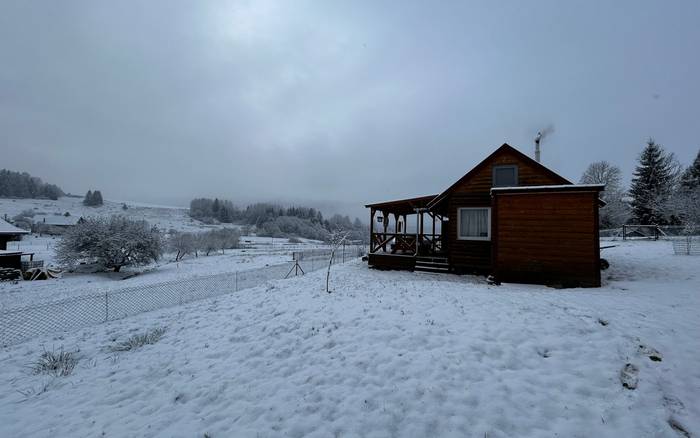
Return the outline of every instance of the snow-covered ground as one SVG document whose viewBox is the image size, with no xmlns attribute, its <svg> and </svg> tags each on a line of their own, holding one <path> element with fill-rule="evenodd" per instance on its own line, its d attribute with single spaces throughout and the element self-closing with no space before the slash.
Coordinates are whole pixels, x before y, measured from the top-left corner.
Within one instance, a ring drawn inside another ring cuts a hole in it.
<svg viewBox="0 0 700 438">
<path fill-rule="evenodd" d="M 523 437 L 533 436 L 670 437 L 683 436 L 670 422 L 696 436 L 700 431 L 700 268 L 700 258 L 673 256 L 670 242 L 622 242 L 605 254 L 612 264 L 602 288 L 561 290 L 514 284 L 491 286 L 478 277 L 368 270 L 360 261 L 334 267 L 332 295 L 323 292 L 324 272 L 275 282 L 220 298 L 150 313 L 64 335 L 42 338 L 0 351 L 0 423 L 3 436 L 92 436 L 235 437 L 312 436 L 424 437 L 428 436 Z M 31 367 L 44 349 L 74 351 L 80 359 L 70 377 L 52 377 L 32 373 Z M 119 354 L 107 347 L 129 336 L 155 327 L 167 328 L 159 342 Z M 618 375 L 627 362 L 639 368 L 637 390 L 623 389 Z M 662 361 L 651 361 L 647 354 L 653 348 L 662 354 Z"/>
<path fill-rule="evenodd" d="M 182 261 L 174 262 L 174 254 L 167 254 L 157 263 L 143 267 L 126 267 L 119 273 L 65 272 L 61 278 L 44 281 L 26 282 L 0 282 L 0 311 L 73 297 L 181 279 L 247 270 L 289 262 L 292 258 L 292 252 L 324 247 L 321 242 L 303 239 L 297 244 L 290 244 L 287 239 L 253 236 L 242 236 L 241 241 L 242 248 L 195 258 L 189 255 Z M 104 206 L 95 208 L 82 206 L 82 199 L 63 197 L 58 200 L 10 199 L 0 198 L 0 215 L 11 218 L 22 211 L 32 209 L 38 216 L 69 211 L 73 217 L 102 215 L 123 214 L 135 219 L 144 219 L 166 231 L 172 229 L 184 231 L 203 232 L 213 227 L 191 219 L 184 208 L 156 206 L 126 202 L 130 209 L 122 210 L 122 202 L 106 201 Z M 54 264 L 55 246 L 61 237 L 31 234 L 16 242 L 8 242 L 8 248 L 34 254 L 34 260 L 43 260 L 46 266 Z"/>
<path fill-rule="evenodd" d="M 31 210 L 40 217 L 55 215 L 62 215 L 67 212 L 74 217 L 107 216 L 118 214 L 134 219 L 145 220 L 165 231 L 172 229 L 180 231 L 195 231 L 202 230 L 204 226 L 199 222 L 189 217 L 186 208 L 180 207 L 172 207 L 126 202 L 128 209 L 123 211 L 122 207 L 123 203 L 109 200 L 105 200 L 103 206 L 95 207 L 89 207 L 82 204 L 82 198 L 62 197 L 57 200 L 29 199 L 14 199 L 0 198 L 0 217 L 6 215 L 11 218 L 25 210 Z"/>
</svg>

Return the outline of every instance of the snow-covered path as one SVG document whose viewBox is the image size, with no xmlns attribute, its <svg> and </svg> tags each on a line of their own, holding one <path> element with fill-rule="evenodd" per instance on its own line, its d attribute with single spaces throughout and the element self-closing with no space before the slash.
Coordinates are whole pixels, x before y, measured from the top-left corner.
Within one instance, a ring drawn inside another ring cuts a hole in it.
<svg viewBox="0 0 700 438">
<path fill-rule="evenodd" d="M 627 242 L 605 254 L 613 264 L 604 288 L 560 290 L 520 285 L 488 286 L 478 277 L 373 271 L 358 262 L 336 267 L 333 274 L 334 294 L 323 293 L 323 273 L 317 273 L 178 308 L 154 312 L 51 339 L 36 340 L 0 351 L 0 429 L 1 436 L 205 436 L 319 436 L 374 436 L 378 437 L 473 436 L 682 436 L 669 425 L 669 418 L 694 435 L 700 433 L 700 317 L 700 259 L 672 256 L 669 242 Z M 30 373 L 27 367 L 47 348 L 78 351 L 81 360 L 71 376 L 55 378 Z M 168 331 L 158 343 L 118 354 L 105 349 L 116 340 L 161 325 Z M 627 361 L 639 367 L 639 387 L 634 391 L 622 388 L 618 376 Z M 655 363 L 639 350 L 640 345 L 660 351 L 664 360 Z"/>
</svg>

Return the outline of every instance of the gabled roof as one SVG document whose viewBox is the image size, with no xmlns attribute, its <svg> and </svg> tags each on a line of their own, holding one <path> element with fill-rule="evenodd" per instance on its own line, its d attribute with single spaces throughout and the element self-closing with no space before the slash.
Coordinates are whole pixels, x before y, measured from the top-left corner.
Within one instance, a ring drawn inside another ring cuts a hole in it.
<svg viewBox="0 0 700 438">
<path fill-rule="evenodd" d="M 563 185 L 568 185 L 573 183 L 545 166 L 514 148 L 506 143 L 503 144 L 448 188 L 428 203 L 427 207 L 431 208 L 441 202 L 453 190 L 464 181 L 471 177 L 489 163 L 495 156 L 504 151 L 507 151 L 517 156 L 521 160 L 538 169 L 543 173 L 548 175 Z"/>
<path fill-rule="evenodd" d="M 2 219 L 0 219 L 0 235 L 10 235 L 29 234 L 29 232 L 25 230 L 18 228 Z"/>
</svg>

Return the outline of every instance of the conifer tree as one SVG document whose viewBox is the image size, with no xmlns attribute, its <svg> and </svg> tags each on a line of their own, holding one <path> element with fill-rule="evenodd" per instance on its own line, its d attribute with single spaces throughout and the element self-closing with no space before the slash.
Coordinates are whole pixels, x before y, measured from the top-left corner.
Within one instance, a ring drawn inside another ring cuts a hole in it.
<svg viewBox="0 0 700 438">
<path fill-rule="evenodd" d="M 681 189 L 695 189 L 700 187 L 700 150 L 698 153 L 694 161 L 683 173 L 680 181 Z"/>
<path fill-rule="evenodd" d="M 92 205 L 95 206 L 99 206 L 103 205 L 103 199 L 100 191 L 99 190 L 95 190 L 97 191 L 93 192 L 93 201 Z"/>
<path fill-rule="evenodd" d="M 83 204 L 87 206 L 91 206 L 93 201 L 93 194 L 91 190 L 88 190 L 83 201 Z"/>
<path fill-rule="evenodd" d="M 667 223 L 666 212 L 667 204 L 673 187 L 675 175 L 674 168 L 674 156 L 664 151 L 663 147 L 650 138 L 647 143 L 638 160 L 638 164 L 635 170 L 629 193 L 632 198 L 632 211 L 634 220 L 640 224 L 652 224 L 663 225 Z"/>
</svg>

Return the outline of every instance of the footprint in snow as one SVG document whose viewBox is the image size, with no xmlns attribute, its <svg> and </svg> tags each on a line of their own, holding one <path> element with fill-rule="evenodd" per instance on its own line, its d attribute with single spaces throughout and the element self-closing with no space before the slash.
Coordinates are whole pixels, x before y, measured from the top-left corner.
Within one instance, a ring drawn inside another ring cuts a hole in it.
<svg viewBox="0 0 700 438">
<path fill-rule="evenodd" d="M 637 388 L 638 382 L 638 378 L 639 370 L 634 364 L 628 363 L 620 370 L 620 379 L 622 386 L 628 389 L 633 390 Z"/>
<path fill-rule="evenodd" d="M 651 347 L 646 346 L 642 344 L 640 344 L 638 348 L 639 353 L 640 353 L 647 356 L 650 360 L 655 361 L 657 362 L 662 361 L 662 354 L 655 349 Z"/>
</svg>

